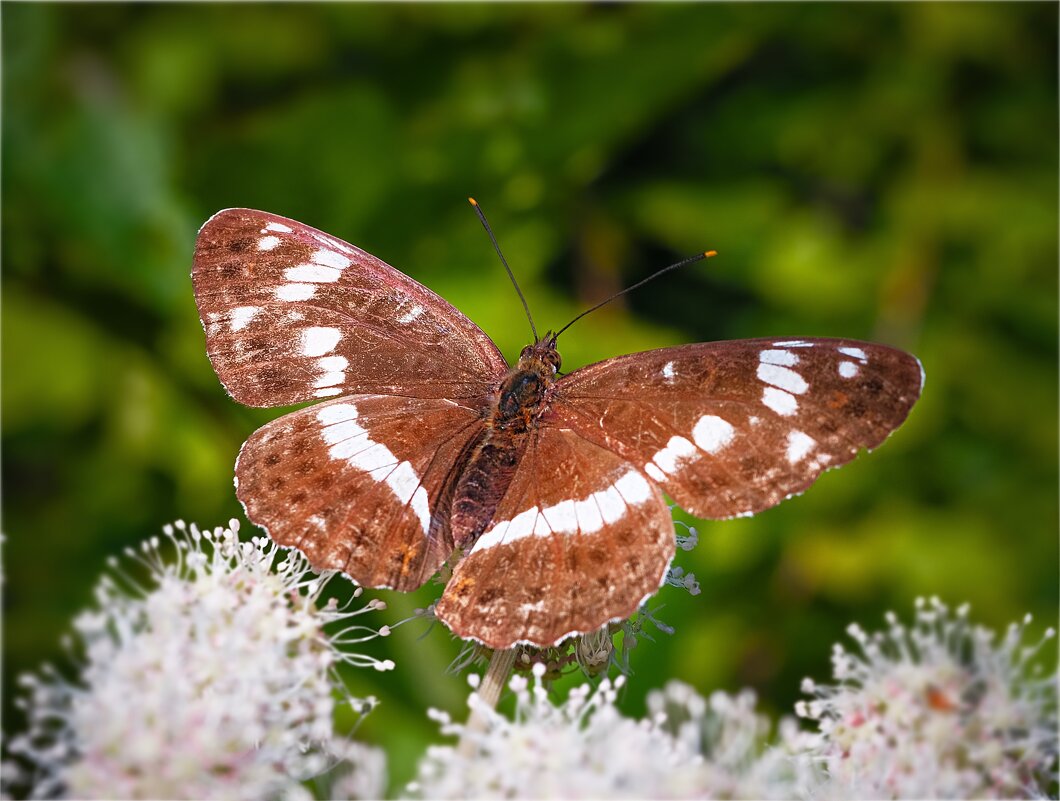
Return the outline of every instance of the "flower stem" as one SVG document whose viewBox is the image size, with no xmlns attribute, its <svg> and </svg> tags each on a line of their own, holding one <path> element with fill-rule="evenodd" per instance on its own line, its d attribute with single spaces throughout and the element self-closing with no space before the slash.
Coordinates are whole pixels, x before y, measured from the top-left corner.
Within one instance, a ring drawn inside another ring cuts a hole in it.
<svg viewBox="0 0 1060 801">
<path fill-rule="evenodd" d="M 494 651 L 485 675 L 477 691 L 479 697 L 489 709 L 494 709 L 513 669 L 517 648 Z M 485 730 L 488 722 L 484 715 L 480 713 L 476 707 L 472 707 L 469 718 L 459 744 L 459 753 L 464 756 L 474 756 L 475 750 L 474 735 Z"/>
<path fill-rule="evenodd" d="M 487 704 L 491 708 L 495 708 L 499 700 L 500 695 L 507 682 L 513 668 L 516 654 L 516 648 L 494 651 L 486 673 L 478 690 L 478 694 Z"/>
</svg>

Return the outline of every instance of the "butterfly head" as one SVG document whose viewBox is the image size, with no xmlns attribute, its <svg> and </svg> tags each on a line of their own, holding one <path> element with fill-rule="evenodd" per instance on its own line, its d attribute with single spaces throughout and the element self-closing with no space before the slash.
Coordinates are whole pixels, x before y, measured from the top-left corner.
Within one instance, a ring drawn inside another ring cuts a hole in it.
<svg viewBox="0 0 1060 801">
<path fill-rule="evenodd" d="M 549 375 L 554 375 L 560 368 L 562 360 L 557 348 L 555 334 L 548 332 L 534 344 L 524 347 L 520 354 L 519 367 L 525 369 L 540 365 L 545 368 Z"/>
</svg>

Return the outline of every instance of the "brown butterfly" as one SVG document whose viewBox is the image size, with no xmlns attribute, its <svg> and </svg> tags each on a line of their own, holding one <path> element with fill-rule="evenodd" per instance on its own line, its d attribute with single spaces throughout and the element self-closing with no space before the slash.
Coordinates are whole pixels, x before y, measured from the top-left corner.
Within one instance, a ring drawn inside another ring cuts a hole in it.
<svg viewBox="0 0 1060 801">
<path fill-rule="evenodd" d="M 556 336 L 547 334 L 525 348 L 511 368 L 488 336 L 453 306 L 414 280 L 346 242 L 300 223 L 261 211 L 231 208 L 214 215 L 199 232 L 191 275 L 211 361 L 226 390 L 240 403 L 264 408 L 320 400 L 271 422 L 247 439 L 235 465 L 237 492 L 249 518 L 281 545 L 299 548 L 317 570 L 338 569 L 363 586 L 410 590 L 423 585 L 458 548 L 462 553 L 435 613 L 455 634 L 501 649 L 521 642 L 545 647 L 631 615 L 662 584 L 675 550 L 674 528 L 664 493 L 697 517 L 728 518 L 756 513 L 808 488 L 821 473 L 880 443 L 905 419 L 920 393 L 924 376 L 917 358 L 889 347 L 843 339 L 764 339 L 694 344 L 619 356 L 560 376 Z"/>
</svg>

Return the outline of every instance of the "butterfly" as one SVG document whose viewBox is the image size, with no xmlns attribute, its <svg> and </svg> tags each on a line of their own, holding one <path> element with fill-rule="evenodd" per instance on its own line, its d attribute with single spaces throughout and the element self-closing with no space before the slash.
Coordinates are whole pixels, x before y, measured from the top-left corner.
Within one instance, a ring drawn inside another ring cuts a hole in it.
<svg viewBox="0 0 1060 801">
<path fill-rule="evenodd" d="M 316 570 L 340 570 L 360 585 L 408 591 L 421 586 L 449 560 L 453 571 L 434 612 L 457 636 L 500 649 L 523 643 L 546 647 L 631 615 L 662 585 L 676 547 L 668 496 L 696 517 L 720 519 L 754 514 L 808 488 L 820 474 L 879 444 L 904 421 L 923 388 L 923 371 L 917 358 L 887 346 L 844 339 L 776 338 L 691 344 L 619 356 L 563 374 L 555 334 L 536 338 L 510 367 L 491 339 L 456 308 L 429 289 L 357 247 L 296 221 L 260 211 L 228 208 L 209 219 L 198 234 L 191 275 L 210 360 L 225 389 L 238 403 L 265 408 L 316 401 L 260 427 L 242 446 L 235 467 L 236 492 L 249 518 L 279 544 L 301 550 Z"/>
</svg>

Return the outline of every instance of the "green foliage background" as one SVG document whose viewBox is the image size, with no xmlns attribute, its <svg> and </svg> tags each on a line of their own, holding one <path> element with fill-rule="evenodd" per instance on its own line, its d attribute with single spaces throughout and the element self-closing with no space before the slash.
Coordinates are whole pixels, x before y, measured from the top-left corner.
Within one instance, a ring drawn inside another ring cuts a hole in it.
<svg viewBox="0 0 1060 801">
<path fill-rule="evenodd" d="M 59 637 L 111 556 L 178 516 L 212 526 L 240 514 L 230 478 L 242 439 L 276 412 L 244 409 L 227 399 L 208 363 L 188 277 L 195 230 L 216 209 L 247 205 L 294 217 L 358 244 L 432 287 L 470 315 L 513 357 L 529 337 L 519 304 L 464 197 L 473 193 L 486 209 L 542 328 L 559 326 L 586 305 L 686 254 L 715 247 L 721 257 L 672 275 L 587 318 L 564 337 L 565 368 L 629 351 L 689 341 L 775 335 L 838 335 L 885 341 L 919 354 L 928 372 L 925 394 L 906 425 L 876 453 L 824 478 L 806 495 L 752 519 L 700 524 L 701 545 L 678 560 L 702 582 L 700 597 L 664 588 L 660 616 L 677 630 L 637 649 L 625 708 L 639 713 L 645 692 L 674 676 L 706 690 L 752 686 L 774 714 L 790 710 L 801 676 L 827 677 L 829 647 L 852 619 L 876 628 L 886 608 L 908 613 L 918 594 L 971 602 L 979 620 L 998 627 L 1032 610 L 1042 626 L 1055 621 L 1057 601 L 1057 7 L 1052 4 L 906 4 L 890 5 L 14 5 L 3 4 L 3 248 L 4 730 L 18 729 L 10 693 L 15 674 L 59 655 Z M 460 711 L 467 685 L 444 671 L 456 648 L 444 631 L 412 623 L 377 647 L 399 665 L 392 675 L 351 675 L 353 685 L 384 700 L 361 733 L 389 748 L 395 782 L 409 778 L 413 757 L 437 731 L 422 713 L 428 704 Z M 390 623 L 431 600 L 429 590 L 410 598 L 387 593 Z"/>
</svg>

